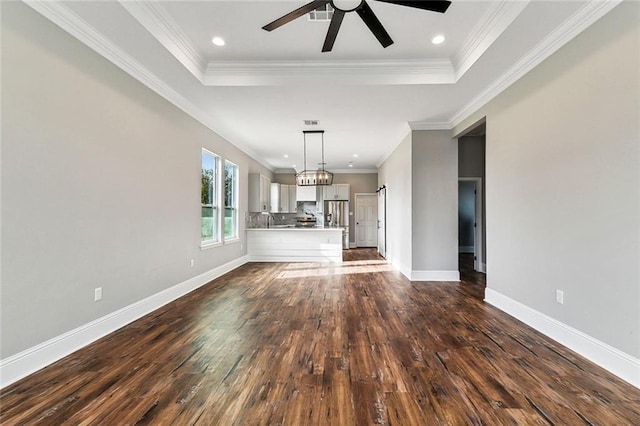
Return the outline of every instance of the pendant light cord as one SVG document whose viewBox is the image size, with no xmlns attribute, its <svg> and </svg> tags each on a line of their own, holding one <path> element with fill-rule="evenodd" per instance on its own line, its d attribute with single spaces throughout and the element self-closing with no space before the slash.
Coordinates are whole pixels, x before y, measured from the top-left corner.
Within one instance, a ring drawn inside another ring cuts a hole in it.
<svg viewBox="0 0 640 426">
<path fill-rule="evenodd" d="M 322 158 L 322 170 L 324 173 L 325 169 L 324 152 L 324 133 L 322 133 L 321 136 L 321 140 Z"/>
</svg>

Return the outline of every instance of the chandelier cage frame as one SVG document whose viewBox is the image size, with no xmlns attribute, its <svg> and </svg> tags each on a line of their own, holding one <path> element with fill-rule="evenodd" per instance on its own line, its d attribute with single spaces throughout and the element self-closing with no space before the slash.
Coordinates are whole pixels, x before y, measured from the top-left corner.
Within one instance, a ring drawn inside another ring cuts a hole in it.
<svg viewBox="0 0 640 426">
<path fill-rule="evenodd" d="M 304 170 L 296 174 L 296 182 L 297 186 L 325 186 L 332 185 L 334 174 L 325 169 L 324 150 L 324 130 L 303 130 L 303 140 Z M 308 170 L 306 162 L 307 156 L 306 152 L 307 142 L 307 134 L 321 134 L 321 149 L 322 157 L 319 170 Z"/>
</svg>

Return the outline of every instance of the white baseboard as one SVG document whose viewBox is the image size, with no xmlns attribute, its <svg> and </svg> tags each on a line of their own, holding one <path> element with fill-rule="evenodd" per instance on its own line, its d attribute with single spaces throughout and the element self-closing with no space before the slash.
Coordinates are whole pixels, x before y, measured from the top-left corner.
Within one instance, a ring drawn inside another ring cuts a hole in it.
<svg viewBox="0 0 640 426">
<path fill-rule="evenodd" d="M 405 265 L 404 265 L 388 258 L 387 259 L 392 263 L 394 267 L 402 273 L 408 280 L 413 281 L 460 281 L 460 276 L 459 271 L 445 270 L 431 270 L 425 271 L 413 270 Z"/>
<path fill-rule="evenodd" d="M 410 276 L 410 281 L 460 281 L 460 276 L 459 271 L 455 270 L 412 270 Z"/>
<path fill-rule="evenodd" d="M 485 301 L 528 325 L 600 366 L 640 389 L 640 360 L 590 336 L 529 307 L 487 287 L 485 293 Z"/>
<path fill-rule="evenodd" d="M 7 358 L 0 360 L 0 389 L 62 358 L 112 332 L 132 322 L 182 296 L 202 286 L 236 268 L 247 263 L 247 256 L 243 256 L 197 276 L 193 277 L 174 286 L 111 313 Z"/>
<path fill-rule="evenodd" d="M 270 256 L 250 255 L 248 258 L 248 262 L 275 263 L 294 263 L 298 262 L 313 263 L 330 263 L 339 264 L 343 263 L 342 255 L 325 255 L 324 257 L 312 256 Z"/>
<path fill-rule="evenodd" d="M 475 249 L 474 246 L 459 246 L 459 253 L 474 253 Z"/>
<path fill-rule="evenodd" d="M 387 257 L 387 261 L 391 263 L 394 267 L 397 270 L 401 273 L 409 280 L 411 280 L 411 269 L 405 265 L 401 264 L 398 262 L 389 257 Z"/>
</svg>

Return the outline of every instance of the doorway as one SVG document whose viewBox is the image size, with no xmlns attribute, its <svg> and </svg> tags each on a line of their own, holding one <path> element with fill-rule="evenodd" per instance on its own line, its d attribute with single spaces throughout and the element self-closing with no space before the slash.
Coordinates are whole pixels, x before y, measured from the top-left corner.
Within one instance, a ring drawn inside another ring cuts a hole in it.
<svg viewBox="0 0 640 426">
<path fill-rule="evenodd" d="M 459 178 L 458 193 L 458 209 L 459 253 L 472 253 L 474 270 L 485 273 L 482 261 L 483 257 L 483 221 L 482 214 L 483 210 L 482 205 L 482 177 L 467 177 L 465 178 Z"/>
<path fill-rule="evenodd" d="M 378 219 L 377 223 L 378 249 L 378 254 L 384 258 L 386 258 L 386 186 L 384 185 L 376 191 L 378 195 Z"/>
<path fill-rule="evenodd" d="M 355 225 L 355 243 L 356 247 L 376 247 L 378 243 L 377 229 L 378 209 L 377 195 L 374 193 L 355 193 L 355 208 L 356 212 Z"/>
<path fill-rule="evenodd" d="M 486 273 L 487 267 L 486 203 L 485 196 L 487 191 L 486 172 L 486 135 L 487 131 L 486 118 L 482 118 L 457 136 L 458 144 L 459 209 L 466 209 L 467 213 L 459 210 L 459 238 L 460 258 L 475 271 Z"/>
</svg>

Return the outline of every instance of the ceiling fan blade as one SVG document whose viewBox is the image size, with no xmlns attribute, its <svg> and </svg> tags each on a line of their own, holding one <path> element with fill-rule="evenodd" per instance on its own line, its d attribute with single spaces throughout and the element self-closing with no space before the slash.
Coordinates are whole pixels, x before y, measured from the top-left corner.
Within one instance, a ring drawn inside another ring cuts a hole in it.
<svg viewBox="0 0 640 426">
<path fill-rule="evenodd" d="M 327 52 L 332 50 L 335 41 L 342 22 L 345 15 L 344 11 L 335 8 L 329 27 L 322 50 L 322 52 Z"/>
<path fill-rule="evenodd" d="M 443 13 L 447 10 L 451 3 L 451 1 L 429 0 L 377 0 L 377 1 L 399 5 L 422 9 L 437 12 Z"/>
<path fill-rule="evenodd" d="M 315 0 L 287 14 L 262 27 L 265 31 L 271 31 L 283 25 L 312 11 L 313 10 L 326 5 L 331 0 Z"/>
<path fill-rule="evenodd" d="M 357 9 L 357 13 L 368 27 L 384 48 L 388 47 L 389 45 L 393 44 L 393 41 L 376 16 L 373 11 L 370 7 L 365 1 L 360 8 Z"/>
</svg>

